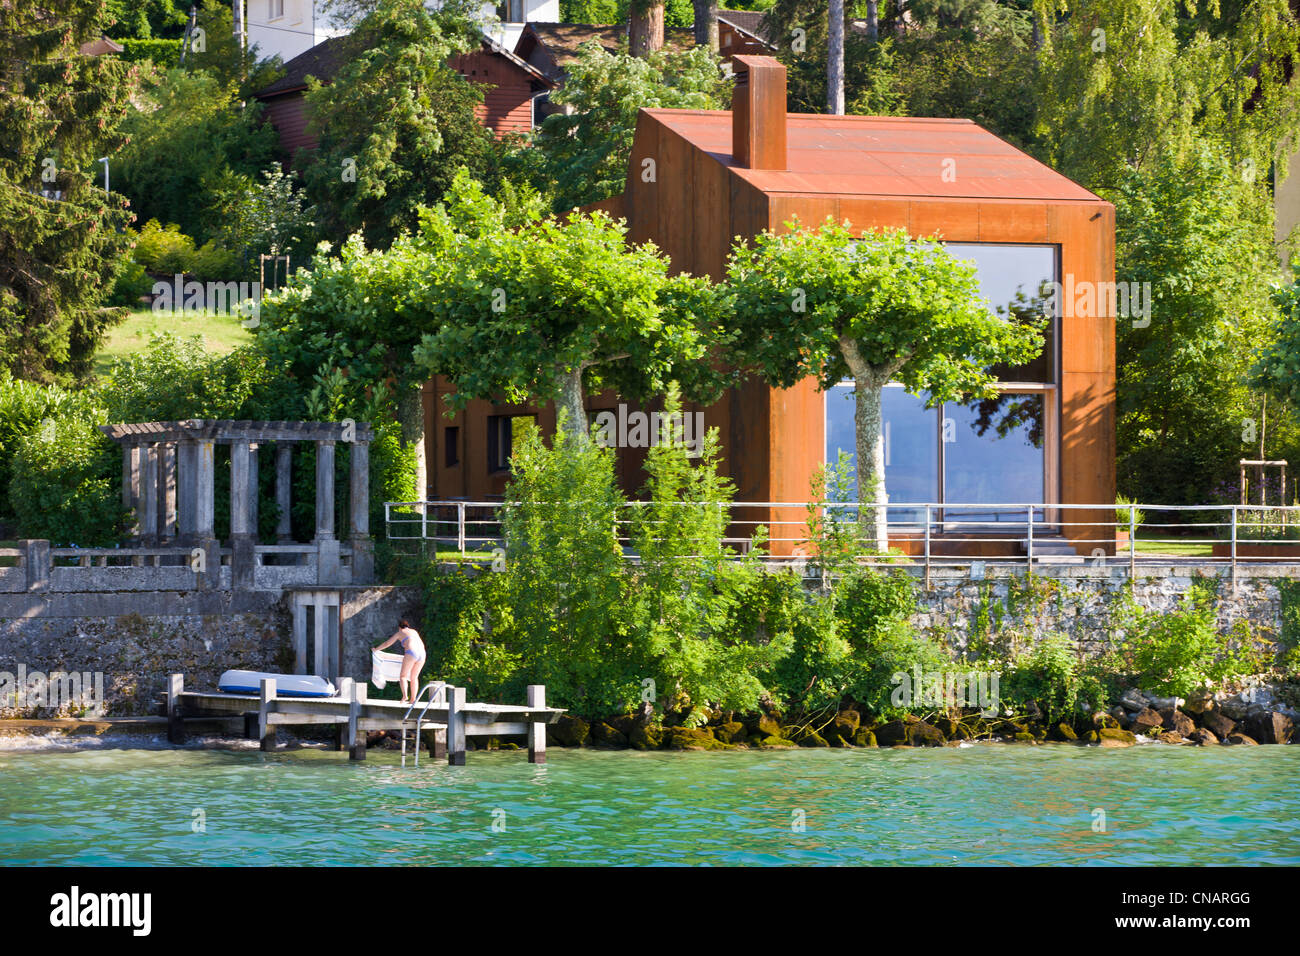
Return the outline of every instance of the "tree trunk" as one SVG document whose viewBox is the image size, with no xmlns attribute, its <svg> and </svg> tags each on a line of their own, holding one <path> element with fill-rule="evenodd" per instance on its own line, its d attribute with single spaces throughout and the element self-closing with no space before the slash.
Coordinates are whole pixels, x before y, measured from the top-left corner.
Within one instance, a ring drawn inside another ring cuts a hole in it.
<svg viewBox="0 0 1300 956">
<path fill-rule="evenodd" d="M 855 380 L 855 443 L 858 498 L 862 506 L 859 510 L 859 526 L 864 540 L 877 551 L 883 553 L 888 550 L 886 512 L 885 459 L 882 405 L 882 391 L 890 376 L 888 371 L 870 366 L 862 360 L 856 344 L 849 339 L 840 338 L 841 351 Z"/>
<path fill-rule="evenodd" d="M 643 57 L 660 49 L 664 43 L 664 4 L 655 0 L 633 0 L 629 7 L 629 50 L 632 56 Z"/>
<path fill-rule="evenodd" d="M 559 427 L 563 427 L 569 440 L 579 446 L 585 446 L 590 438 L 582 386 L 582 367 L 564 370 L 561 376 L 560 391 L 557 401 L 557 413 L 563 420 Z"/>
<path fill-rule="evenodd" d="M 844 98 L 844 0 L 829 0 L 828 19 L 827 103 L 827 113 L 834 115 L 843 115 L 845 111 Z"/>
<path fill-rule="evenodd" d="M 878 0 L 868 0 L 867 5 L 867 31 L 868 39 L 872 42 L 877 42 L 879 37 L 879 23 Z"/>
<path fill-rule="evenodd" d="M 421 385 L 401 389 L 398 399 L 397 416 L 399 427 L 399 438 L 403 451 L 408 451 L 413 445 L 415 456 L 416 494 L 417 500 L 424 501 L 428 496 L 424 427 L 424 411 Z"/>
<path fill-rule="evenodd" d="M 717 0 L 693 0 L 694 20 L 694 39 L 697 46 L 707 46 L 711 51 L 716 53 L 719 49 L 718 4 Z"/>
</svg>

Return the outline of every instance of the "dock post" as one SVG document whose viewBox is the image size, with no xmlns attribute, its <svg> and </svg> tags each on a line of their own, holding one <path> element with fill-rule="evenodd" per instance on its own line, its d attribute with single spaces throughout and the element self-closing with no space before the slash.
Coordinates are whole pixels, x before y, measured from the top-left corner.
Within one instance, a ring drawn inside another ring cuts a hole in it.
<svg viewBox="0 0 1300 956">
<path fill-rule="evenodd" d="M 546 746 L 545 723 L 531 722 L 528 725 L 528 759 L 530 763 L 542 764 L 546 763 Z M 531 708 L 541 709 L 546 707 L 544 685 L 527 685 L 527 705 Z"/>
<path fill-rule="evenodd" d="M 184 728 L 180 705 L 180 696 L 183 691 L 184 683 L 182 674 L 172 674 L 168 676 L 167 699 L 167 734 L 169 742 L 173 744 L 183 744 L 185 740 Z"/>
<path fill-rule="evenodd" d="M 353 683 L 351 690 L 347 729 L 349 760 L 364 760 L 366 756 L 366 736 L 360 729 L 360 719 L 362 704 L 366 701 L 368 694 L 367 684 L 361 680 Z"/>
<path fill-rule="evenodd" d="M 342 751 L 350 747 L 351 739 L 348 732 L 350 726 L 346 723 L 341 723 L 336 726 L 335 738 L 333 747 L 333 751 Z M 339 682 L 338 698 L 349 702 L 349 723 L 351 716 L 351 704 L 353 697 L 353 679 L 348 677 L 340 677 Z"/>
<path fill-rule="evenodd" d="M 464 708 L 466 701 L 466 688 L 447 685 L 446 696 L 448 716 L 447 723 L 447 750 L 448 764 L 454 766 L 464 766 L 466 762 L 466 742 Z"/>
<path fill-rule="evenodd" d="M 261 750 L 265 752 L 273 752 L 276 748 L 276 731 L 274 725 L 270 723 L 271 708 L 276 696 L 276 680 L 269 678 L 263 678 L 260 685 L 259 726 L 258 730 L 261 743 Z"/>
</svg>

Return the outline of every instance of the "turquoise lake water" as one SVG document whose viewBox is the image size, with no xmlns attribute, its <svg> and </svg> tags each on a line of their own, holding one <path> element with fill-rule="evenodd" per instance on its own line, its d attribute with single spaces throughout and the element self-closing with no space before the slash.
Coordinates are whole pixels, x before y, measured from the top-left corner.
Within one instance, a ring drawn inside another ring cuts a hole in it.
<svg viewBox="0 0 1300 956">
<path fill-rule="evenodd" d="M 401 767 L 396 753 L 372 751 L 365 762 L 351 763 L 339 753 L 304 750 L 266 755 L 253 750 L 112 749 L 101 744 L 91 749 L 0 750 L 0 864 L 167 865 L 366 864 L 624 864 L 628 865 L 993 864 L 1151 865 L 1172 864 L 1300 864 L 1300 746 L 1200 748 L 1148 745 L 1115 750 L 1064 746 L 973 746 L 960 748 L 689 753 L 551 750 L 549 765 L 533 766 L 517 752 L 470 753 L 468 766 L 456 768 L 423 757 L 419 770 Z"/>
</svg>

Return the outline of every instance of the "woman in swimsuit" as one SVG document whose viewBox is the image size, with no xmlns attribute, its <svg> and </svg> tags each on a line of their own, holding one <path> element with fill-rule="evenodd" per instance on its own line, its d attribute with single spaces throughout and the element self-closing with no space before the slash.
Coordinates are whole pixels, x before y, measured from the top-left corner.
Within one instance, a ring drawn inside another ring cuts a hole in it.
<svg viewBox="0 0 1300 956">
<path fill-rule="evenodd" d="M 400 619 L 398 630 L 385 642 L 375 647 L 374 651 L 382 650 L 395 642 L 400 642 L 404 651 L 404 655 L 399 680 L 403 703 L 413 703 L 418 692 L 418 682 L 426 656 L 424 645 L 420 636 L 406 619 Z"/>
</svg>

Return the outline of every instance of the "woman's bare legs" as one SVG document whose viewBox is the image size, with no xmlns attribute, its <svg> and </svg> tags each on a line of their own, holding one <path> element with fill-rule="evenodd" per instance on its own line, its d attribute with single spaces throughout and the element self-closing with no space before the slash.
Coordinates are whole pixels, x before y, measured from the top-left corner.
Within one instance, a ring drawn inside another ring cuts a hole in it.
<svg viewBox="0 0 1300 956">
<path fill-rule="evenodd" d="M 419 678 L 419 666 L 423 660 L 404 654 L 399 680 L 403 703 L 413 703 L 417 689 L 416 685 Z"/>
</svg>

